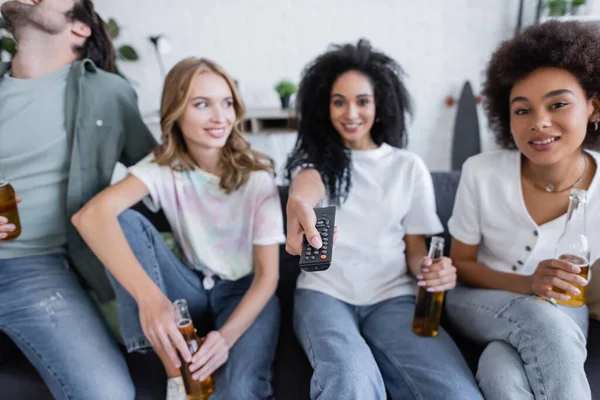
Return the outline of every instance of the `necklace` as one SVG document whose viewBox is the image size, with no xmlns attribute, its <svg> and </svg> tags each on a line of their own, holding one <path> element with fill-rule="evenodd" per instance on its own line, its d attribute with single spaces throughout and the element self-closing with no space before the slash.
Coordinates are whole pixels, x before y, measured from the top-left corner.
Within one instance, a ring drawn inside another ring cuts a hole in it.
<svg viewBox="0 0 600 400">
<path fill-rule="evenodd" d="M 571 189 L 578 185 L 582 182 L 586 172 L 587 168 L 587 161 L 584 154 L 583 159 L 583 171 L 577 180 L 572 184 L 565 188 L 558 190 L 556 188 L 553 184 L 549 183 L 544 188 L 539 186 L 524 174 L 523 176 L 527 182 L 537 189 L 544 192 L 549 193 L 561 193 Z M 577 169 L 581 169 L 581 162 L 580 165 Z"/>
</svg>

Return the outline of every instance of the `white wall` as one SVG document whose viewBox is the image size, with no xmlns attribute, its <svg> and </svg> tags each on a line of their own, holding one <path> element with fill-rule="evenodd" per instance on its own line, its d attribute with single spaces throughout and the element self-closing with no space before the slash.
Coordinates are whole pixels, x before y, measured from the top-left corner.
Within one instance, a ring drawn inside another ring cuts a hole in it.
<svg viewBox="0 0 600 400">
<path fill-rule="evenodd" d="M 180 59 L 190 55 L 210 57 L 220 63 L 238 80 L 248 106 L 278 106 L 278 98 L 271 86 L 281 77 L 299 78 L 302 67 L 331 43 L 354 41 L 361 37 L 369 38 L 373 45 L 387 52 L 403 65 L 408 75 L 408 86 L 413 96 L 416 112 L 410 129 L 409 148 L 422 156 L 431 169 L 448 169 L 450 164 L 450 145 L 456 107 L 446 108 L 444 101 L 449 94 L 458 97 L 465 79 L 471 80 L 477 92 L 480 86 L 483 67 L 490 54 L 500 41 L 510 37 L 515 27 L 518 5 L 518 0 L 248 0 L 135 0 L 96 0 L 97 10 L 106 18 L 113 17 L 123 26 L 122 35 L 116 43 L 132 43 L 142 56 L 141 61 L 134 65 L 123 65 L 122 69 L 139 84 L 137 88 L 143 113 L 158 109 L 161 86 L 161 77 L 148 36 L 156 34 L 167 34 L 172 44 L 172 53 L 165 58 L 167 69 Z M 481 121 L 484 147 L 489 147 L 490 139 L 485 122 Z"/>
<path fill-rule="evenodd" d="M 298 80 L 303 66 L 331 43 L 354 42 L 361 37 L 369 38 L 374 46 L 388 53 L 401 63 L 408 74 L 408 85 L 413 97 L 416 112 L 409 131 L 409 148 L 423 157 L 432 170 L 448 169 L 450 164 L 450 147 L 456 107 L 448 108 L 444 102 L 448 95 L 458 98 L 464 80 L 471 80 L 476 91 L 480 88 L 483 68 L 493 49 L 503 40 L 513 36 L 519 0 L 118 0 L 95 0 L 96 8 L 105 19 L 113 17 L 122 25 L 122 33 L 116 44 L 132 43 L 142 58 L 135 64 L 121 64 L 122 70 L 135 81 L 143 114 L 155 112 L 158 107 L 162 81 L 151 44 L 148 39 L 149 35 L 166 34 L 172 44 L 172 53 L 164 58 L 167 69 L 182 58 L 191 55 L 208 57 L 220 62 L 239 82 L 247 106 L 278 106 L 278 97 L 271 87 L 282 76 Z M 480 112 L 484 148 L 490 148 L 492 140 Z M 530 11 L 537 1 L 527 0 Z"/>
</svg>

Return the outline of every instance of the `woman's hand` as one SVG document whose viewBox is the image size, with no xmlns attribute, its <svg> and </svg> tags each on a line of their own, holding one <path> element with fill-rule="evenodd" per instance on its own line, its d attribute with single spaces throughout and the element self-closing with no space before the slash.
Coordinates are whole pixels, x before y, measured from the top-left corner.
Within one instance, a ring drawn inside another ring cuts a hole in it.
<svg viewBox="0 0 600 400">
<path fill-rule="evenodd" d="M 447 257 L 443 257 L 434 263 L 430 258 L 426 257 L 421 261 L 422 265 L 421 274 L 417 275 L 418 285 L 426 288 L 428 292 L 440 292 L 450 290 L 456 286 L 457 276 L 456 269 L 452 263 L 451 259 Z"/>
<path fill-rule="evenodd" d="M 541 297 L 550 298 L 558 300 L 569 300 L 571 297 L 567 294 L 556 293 L 552 288 L 558 288 L 574 295 L 580 295 L 580 290 L 572 284 L 585 286 L 589 282 L 577 274 L 581 272 L 580 267 L 565 261 L 553 259 L 541 261 L 531 278 L 531 287 L 534 294 Z"/>
<path fill-rule="evenodd" d="M 189 371 L 193 373 L 193 379 L 202 382 L 227 361 L 229 354 L 229 346 L 219 331 L 211 331 L 206 337 L 198 352 L 193 356 Z"/>
<path fill-rule="evenodd" d="M 146 337 L 150 342 L 154 349 L 159 350 L 167 354 L 174 368 L 180 368 L 181 363 L 176 351 L 176 348 L 186 362 L 190 362 L 191 356 L 189 349 L 182 335 L 178 329 L 175 320 L 175 312 L 174 307 L 170 300 L 158 289 L 154 294 L 150 296 L 142 302 L 138 302 L 141 325 L 144 333 Z"/>
</svg>

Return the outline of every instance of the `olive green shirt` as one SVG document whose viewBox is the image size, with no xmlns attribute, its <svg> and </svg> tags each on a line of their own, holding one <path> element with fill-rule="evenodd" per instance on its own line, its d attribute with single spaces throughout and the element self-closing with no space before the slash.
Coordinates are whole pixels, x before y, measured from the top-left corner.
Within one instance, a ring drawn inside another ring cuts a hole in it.
<svg viewBox="0 0 600 400">
<path fill-rule="evenodd" d="M 67 79 L 64 101 L 64 117 L 69 157 L 69 163 L 66 194 L 67 240 L 67 250 L 74 268 L 81 276 L 88 287 L 93 290 L 101 301 L 109 300 L 114 294 L 102 264 L 95 256 L 70 222 L 70 218 L 87 202 L 95 195 L 109 185 L 116 163 L 120 162 L 127 166 L 133 165 L 148 154 L 157 144 L 141 117 L 138 109 L 136 94 L 127 81 L 117 75 L 106 72 L 96 67 L 92 61 L 87 59 L 74 62 L 70 70 Z M 0 77 L 11 67 L 6 63 L 0 63 Z"/>
</svg>

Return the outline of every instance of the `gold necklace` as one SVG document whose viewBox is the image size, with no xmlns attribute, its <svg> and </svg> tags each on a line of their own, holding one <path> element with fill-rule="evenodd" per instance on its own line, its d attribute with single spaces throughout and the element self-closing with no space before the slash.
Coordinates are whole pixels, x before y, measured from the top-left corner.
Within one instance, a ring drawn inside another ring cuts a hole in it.
<svg viewBox="0 0 600 400">
<path fill-rule="evenodd" d="M 571 189 L 578 185 L 582 182 L 586 172 L 587 168 L 587 161 L 585 155 L 583 155 L 583 162 L 584 166 L 582 174 L 579 177 L 575 182 L 567 187 L 560 190 L 556 190 L 556 188 L 553 184 L 549 183 L 544 187 L 540 187 L 523 173 L 522 175 L 526 181 L 530 184 L 535 188 L 539 190 L 547 193 L 551 193 L 555 194 L 562 193 Z"/>
</svg>

